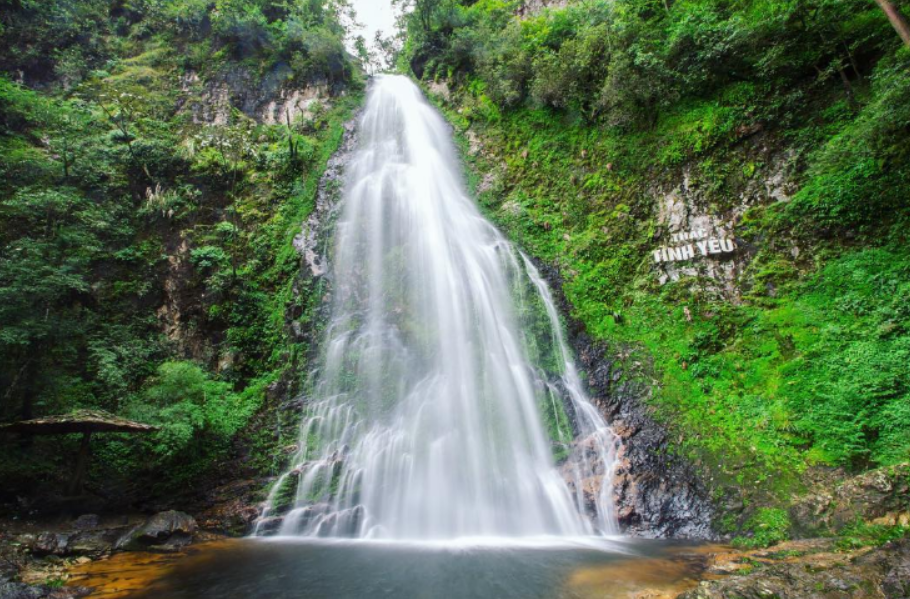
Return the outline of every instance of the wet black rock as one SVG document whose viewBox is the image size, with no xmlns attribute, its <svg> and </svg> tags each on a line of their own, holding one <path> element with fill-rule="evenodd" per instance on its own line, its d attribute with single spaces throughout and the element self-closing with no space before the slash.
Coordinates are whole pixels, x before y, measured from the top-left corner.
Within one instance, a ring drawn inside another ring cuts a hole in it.
<svg viewBox="0 0 910 599">
<path fill-rule="evenodd" d="M 259 519 L 256 530 L 256 534 L 260 536 L 270 536 L 278 534 L 284 519 L 283 517 L 268 517 L 268 518 Z"/>
<path fill-rule="evenodd" d="M 176 551 L 190 544 L 197 529 L 196 521 L 190 516 L 182 512 L 172 510 L 156 514 L 121 537 L 116 544 L 116 549 L 133 550 Z"/>
<path fill-rule="evenodd" d="M 713 508 L 705 488 L 690 465 L 680 457 L 671 455 L 668 431 L 650 415 L 646 401 L 652 392 L 650 384 L 630 375 L 630 366 L 646 370 L 646 365 L 627 364 L 628 360 L 616 356 L 624 354 L 623 348 L 592 340 L 581 323 L 566 316 L 572 312 L 561 290 L 561 277 L 556 269 L 538 262 L 537 266 L 551 288 L 554 298 L 568 324 L 568 340 L 574 350 L 579 366 L 587 375 L 586 385 L 592 400 L 622 439 L 623 446 L 618 455 L 619 462 L 612 480 L 619 522 L 625 533 L 650 538 L 712 539 L 717 537 L 711 527 Z"/>
</svg>

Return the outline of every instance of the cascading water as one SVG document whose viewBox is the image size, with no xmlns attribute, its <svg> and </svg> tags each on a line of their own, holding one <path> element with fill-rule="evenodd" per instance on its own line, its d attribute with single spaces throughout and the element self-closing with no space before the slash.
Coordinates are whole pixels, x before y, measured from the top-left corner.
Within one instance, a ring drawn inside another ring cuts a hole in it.
<svg viewBox="0 0 910 599">
<path fill-rule="evenodd" d="M 480 213 L 463 188 L 458 160 L 446 123 L 406 77 L 383 76 L 374 81 L 359 127 L 359 148 L 347 168 L 342 213 L 333 240 L 331 317 L 291 470 L 276 482 L 256 532 L 287 535 L 415 540 L 440 540 L 468 537 L 580 536 L 615 533 L 610 483 L 618 439 L 588 399 L 563 336 L 550 292 L 531 262 L 517 252 Z M 565 463 L 556 467 L 557 451 Z"/>
</svg>

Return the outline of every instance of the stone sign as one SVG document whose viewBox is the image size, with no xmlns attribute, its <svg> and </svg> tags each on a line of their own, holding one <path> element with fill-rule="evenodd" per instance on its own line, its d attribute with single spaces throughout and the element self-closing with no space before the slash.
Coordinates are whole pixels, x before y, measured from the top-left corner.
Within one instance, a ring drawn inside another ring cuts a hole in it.
<svg viewBox="0 0 910 599">
<path fill-rule="evenodd" d="M 710 238 L 704 230 L 694 230 L 688 232 L 676 233 L 671 236 L 671 242 L 677 245 L 663 246 L 653 251 L 653 258 L 656 263 L 684 261 L 699 257 L 705 257 L 712 255 L 732 254 L 737 247 L 732 239 L 724 238 Z"/>
</svg>

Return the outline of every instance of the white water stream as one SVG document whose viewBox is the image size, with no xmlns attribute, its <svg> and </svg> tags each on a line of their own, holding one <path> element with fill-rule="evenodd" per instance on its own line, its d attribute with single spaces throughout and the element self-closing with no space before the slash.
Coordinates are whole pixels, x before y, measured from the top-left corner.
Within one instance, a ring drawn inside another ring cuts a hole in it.
<svg viewBox="0 0 910 599">
<path fill-rule="evenodd" d="M 358 149 L 347 167 L 341 218 L 337 225 L 331 259 L 333 291 L 330 320 L 291 469 L 274 485 L 257 533 L 274 532 L 280 517 L 280 535 L 434 541 L 474 537 L 578 537 L 616 533 L 610 483 L 619 440 L 587 397 L 564 337 L 550 291 L 535 267 L 483 218 L 463 187 L 460 164 L 447 124 L 406 77 L 384 76 L 373 83 L 359 126 Z"/>
</svg>

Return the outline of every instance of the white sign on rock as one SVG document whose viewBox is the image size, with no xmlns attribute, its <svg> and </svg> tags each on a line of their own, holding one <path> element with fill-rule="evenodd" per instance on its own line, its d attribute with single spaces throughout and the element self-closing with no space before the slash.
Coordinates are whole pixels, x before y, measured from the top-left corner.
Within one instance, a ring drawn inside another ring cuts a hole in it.
<svg viewBox="0 0 910 599">
<path fill-rule="evenodd" d="M 688 232 L 676 233 L 671 236 L 672 243 L 678 245 L 663 246 L 653 251 L 653 256 L 656 263 L 685 261 L 698 257 L 706 257 L 712 255 L 732 254 L 737 248 L 733 240 L 725 237 L 717 238 L 710 238 L 704 230 L 694 230 Z"/>
</svg>

